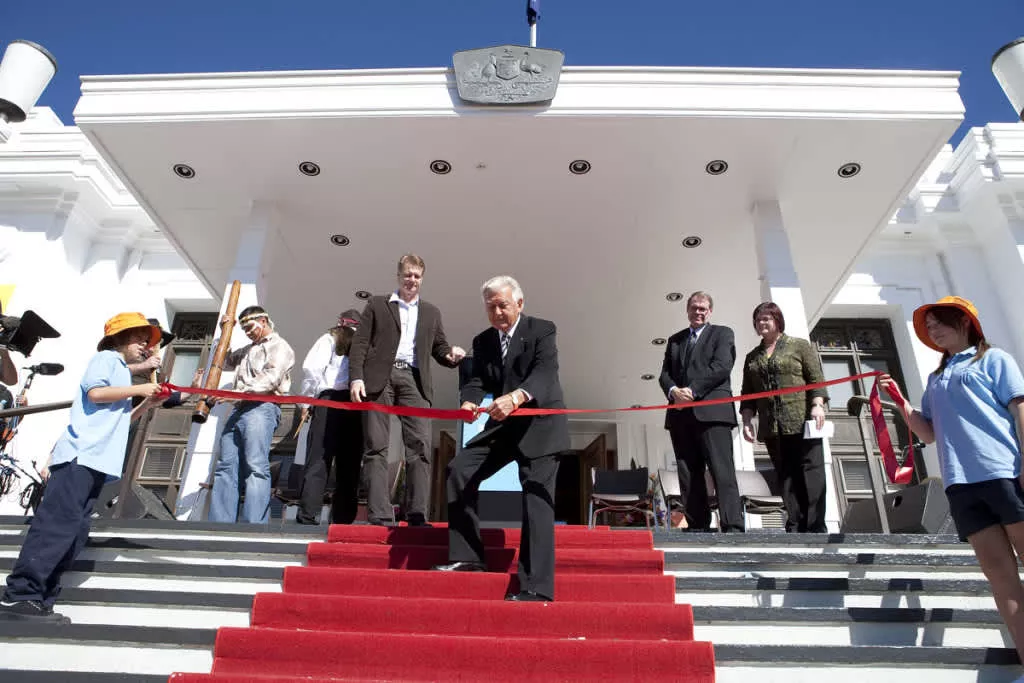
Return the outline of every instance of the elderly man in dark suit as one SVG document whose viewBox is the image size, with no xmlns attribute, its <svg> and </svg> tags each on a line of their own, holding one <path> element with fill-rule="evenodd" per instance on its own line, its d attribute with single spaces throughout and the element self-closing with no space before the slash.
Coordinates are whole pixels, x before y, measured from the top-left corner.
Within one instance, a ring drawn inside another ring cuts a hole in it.
<svg viewBox="0 0 1024 683">
<path fill-rule="evenodd" d="M 465 350 L 447 343 L 439 309 L 418 297 L 426 264 L 416 254 L 405 254 L 398 261 L 398 289 L 389 296 L 375 296 L 369 300 L 361 316 L 361 324 L 351 344 L 349 359 L 350 395 L 354 402 L 366 400 L 387 405 L 429 407 L 433 400 L 430 358 L 449 368 L 456 368 L 465 355 Z M 387 474 L 390 415 L 369 411 L 364 414 L 364 436 L 363 477 L 367 487 L 368 505 L 367 519 L 372 524 L 395 523 Z M 430 424 L 427 419 L 401 416 L 406 463 L 407 499 L 406 521 L 412 526 L 430 525 L 427 520 L 432 456 Z"/>
<path fill-rule="evenodd" d="M 738 491 L 733 456 L 732 430 L 738 424 L 733 403 L 667 410 L 665 428 L 669 431 L 676 459 L 682 504 L 692 530 L 709 530 L 711 517 L 704 469 L 709 468 L 715 485 L 719 514 L 719 529 L 724 532 L 744 532 L 744 518 Z M 697 291 L 686 300 L 689 327 L 671 336 L 668 341 L 659 382 L 671 404 L 683 404 L 732 396 L 730 377 L 736 356 L 733 330 L 728 327 L 709 324 L 714 302 L 708 293 Z"/>
<path fill-rule="evenodd" d="M 444 571 L 484 571 L 486 567 L 477 509 L 479 484 L 511 461 L 517 462 L 523 490 L 522 529 L 518 570 L 520 592 L 505 598 L 516 601 L 551 601 L 554 595 L 554 494 L 558 463 L 557 455 L 569 448 L 568 422 L 565 415 L 525 417 L 513 415 L 518 408 L 565 408 L 559 380 L 555 325 L 549 321 L 521 314 L 525 300 L 519 284 L 509 276 L 496 276 L 483 285 L 482 292 L 491 327 L 473 339 L 472 373 L 463 390 L 463 409 L 475 411 L 486 395 L 495 397 L 486 411 L 490 416 L 482 432 L 471 440 L 449 465 L 447 484 L 449 523 L 449 563 L 435 568 Z"/>
</svg>

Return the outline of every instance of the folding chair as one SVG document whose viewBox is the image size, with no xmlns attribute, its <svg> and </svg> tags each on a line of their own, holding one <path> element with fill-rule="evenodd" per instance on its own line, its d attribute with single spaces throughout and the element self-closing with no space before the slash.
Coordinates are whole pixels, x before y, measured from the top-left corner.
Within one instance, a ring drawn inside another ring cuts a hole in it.
<svg viewBox="0 0 1024 683">
<path fill-rule="evenodd" d="M 593 488 L 590 502 L 589 527 L 594 528 L 597 515 L 603 512 L 635 512 L 643 515 L 646 526 L 649 530 L 655 517 L 647 467 L 627 470 L 603 470 L 591 469 Z"/>
<path fill-rule="evenodd" d="M 745 519 L 750 514 L 761 515 L 771 514 L 786 510 L 781 496 L 772 495 L 770 488 L 763 474 L 756 470 L 737 470 L 736 475 L 739 494 L 744 511 Z"/>
</svg>

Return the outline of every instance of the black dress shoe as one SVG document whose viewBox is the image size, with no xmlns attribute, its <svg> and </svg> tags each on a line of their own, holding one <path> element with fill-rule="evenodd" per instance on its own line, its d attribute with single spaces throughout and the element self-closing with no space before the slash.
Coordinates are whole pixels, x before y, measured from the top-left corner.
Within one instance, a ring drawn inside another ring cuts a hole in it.
<svg viewBox="0 0 1024 683">
<path fill-rule="evenodd" d="M 486 567 L 483 563 L 472 561 L 458 561 L 434 566 L 433 570 L 439 571 L 458 572 L 482 572 L 487 571 Z"/>
<path fill-rule="evenodd" d="M 506 595 L 505 600 L 507 601 L 530 602 L 553 602 L 552 599 L 531 591 L 522 591 L 519 593 Z"/>
<path fill-rule="evenodd" d="M 417 515 L 413 515 L 408 517 L 407 522 L 408 527 L 423 527 L 432 528 L 433 525 L 426 521 L 426 519 L 422 516 Z"/>
</svg>

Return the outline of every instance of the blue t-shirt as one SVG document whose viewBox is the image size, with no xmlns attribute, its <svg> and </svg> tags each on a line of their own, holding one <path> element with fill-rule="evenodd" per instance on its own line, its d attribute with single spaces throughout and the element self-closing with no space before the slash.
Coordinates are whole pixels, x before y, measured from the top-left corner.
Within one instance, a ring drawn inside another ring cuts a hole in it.
<svg viewBox="0 0 1024 683">
<path fill-rule="evenodd" d="M 1017 440 L 1015 423 L 1008 409 L 1011 399 L 1024 396 L 1024 377 L 1014 359 L 1002 349 L 990 348 L 981 359 L 975 362 L 976 347 L 971 347 L 952 356 L 941 373 L 930 375 L 922 403 L 921 414 L 932 424 L 945 486 L 1017 477 L 1021 470 L 1021 451 Z"/>
<path fill-rule="evenodd" d="M 91 389 L 99 387 L 131 387 L 131 374 L 121 354 L 113 350 L 100 351 L 90 360 L 72 404 L 70 423 L 57 442 L 51 463 L 55 465 L 77 460 L 78 464 L 106 474 L 111 478 L 118 478 L 122 475 L 131 416 L 131 399 L 127 398 L 110 403 L 98 404 L 91 401 L 87 395 Z"/>
</svg>

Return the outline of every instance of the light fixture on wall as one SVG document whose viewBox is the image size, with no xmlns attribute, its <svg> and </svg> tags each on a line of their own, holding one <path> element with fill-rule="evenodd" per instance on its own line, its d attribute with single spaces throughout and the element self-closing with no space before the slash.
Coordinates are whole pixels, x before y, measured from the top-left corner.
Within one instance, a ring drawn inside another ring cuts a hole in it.
<svg viewBox="0 0 1024 683">
<path fill-rule="evenodd" d="M 658 346 L 665 345 L 668 341 L 664 338 L 657 337 L 659 338 L 654 338 L 651 343 L 654 345 Z"/>
<path fill-rule="evenodd" d="M 666 299 L 671 302 L 676 302 L 680 301 L 683 297 L 682 293 L 676 292 L 671 292 L 666 295 Z"/>
<path fill-rule="evenodd" d="M 727 162 L 719 159 L 720 160 L 713 160 L 707 163 L 705 169 L 706 173 L 714 176 L 721 175 L 727 172 L 729 166 Z"/>
<path fill-rule="evenodd" d="M 837 174 L 844 179 L 848 179 L 858 175 L 861 171 L 861 165 L 856 162 L 848 162 L 839 167 Z"/>
<path fill-rule="evenodd" d="M 309 177 L 313 177 L 318 176 L 321 172 L 320 166 L 314 162 L 308 161 L 299 162 L 298 168 L 301 173 Z"/>
<path fill-rule="evenodd" d="M 367 300 L 372 296 L 370 292 L 365 290 L 358 290 L 355 294 L 356 298 L 363 300 Z"/>
<path fill-rule="evenodd" d="M 193 179 L 196 175 L 195 169 L 186 164 L 181 163 L 173 165 L 173 172 L 179 177 L 185 179 Z"/>
<path fill-rule="evenodd" d="M 569 167 L 570 173 L 577 175 L 583 175 L 589 173 L 592 167 L 589 161 L 582 159 L 577 159 L 570 162 Z"/>
<path fill-rule="evenodd" d="M 23 40 L 15 40 L 8 45 L 0 62 L 0 119 L 15 123 L 24 121 L 57 70 L 57 62 L 51 53 L 38 44 Z"/>
<path fill-rule="evenodd" d="M 999 48 L 993 56 L 991 62 L 991 68 L 996 79 L 1013 107 L 1015 112 L 1020 119 L 1024 121 L 1024 37 L 1015 40 Z"/>
<path fill-rule="evenodd" d="M 452 168 L 450 163 L 441 159 L 430 162 L 429 167 L 432 173 L 439 175 L 445 175 L 451 172 Z"/>
<path fill-rule="evenodd" d="M 346 235 L 340 234 L 335 234 L 330 237 L 331 243 L 336 246 L 348 246 L 350 243 L 350 239 Z"/>
<path fill-rule="evenodd" d="M 642 375 L 641 374 L 641 379 L 645 381 L 649 381 L 654 379 L 655 377 L 656 376 L 650 373 L 646 373 Z"/>
<path fill-rule="evenodd" d="M 702 238 L 695 235 L 685 237 L 682 241 L 682 246 L 689 248 L 694 248 L 699 247 L 702 243 Z"/>
</svg>

